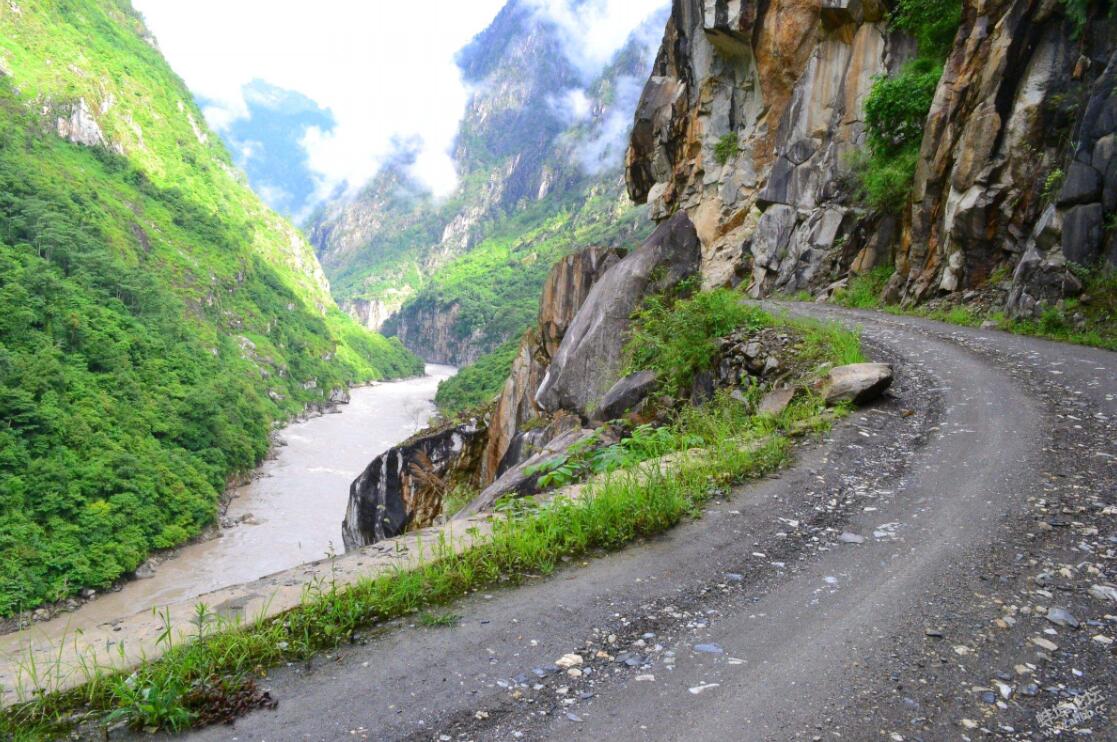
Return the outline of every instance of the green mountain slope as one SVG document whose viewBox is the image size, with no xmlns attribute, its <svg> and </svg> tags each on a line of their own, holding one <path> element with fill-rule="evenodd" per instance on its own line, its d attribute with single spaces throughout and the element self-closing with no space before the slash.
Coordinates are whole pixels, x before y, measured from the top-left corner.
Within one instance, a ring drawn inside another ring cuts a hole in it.
<svg viewBox="0 0 1117 742">
<path fill-rule="evenodd" d="M 251 469 L 265 454 L 275 421 L 298 413 L 351 382 L 417 373 L 422 365 L 397 342 L 365 331 L 335 307 L 312 251 L 296 230 L 264 206 L 246 186 L 217 138 L 208 131 L 188 92 L 151 43 L 141 21 L 124 0 L 72 1 L 0 4 L 0 562 L 0 616 L 109 583 L 139 566 L 151 550 L 180 544 L 213 520 L 217 501 L 231 475 Z"/>
</svg>

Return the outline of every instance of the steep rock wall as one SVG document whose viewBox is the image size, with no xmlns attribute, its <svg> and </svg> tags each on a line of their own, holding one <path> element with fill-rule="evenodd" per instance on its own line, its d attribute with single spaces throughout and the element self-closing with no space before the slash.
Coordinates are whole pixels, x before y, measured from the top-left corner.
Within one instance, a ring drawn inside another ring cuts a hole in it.
<svg viewBox="0 0 1117 742">
<path fill-rule="evenodd" d="M 625 255 L 624 251 L 616 248 L 591 247 L 564 258 L 551 269 L 541 295 L 538 325 L 524 339 L 514 360 L 511 371 L 491 415 L 488 438 L 481 463 L 480 482 L 486 486 L 520 459 L 520 454 L 541 441 L 533 440 L 529 446 L 522 441 L 525 424 L 540 417 L 543 413 L 534 396 L 550 363 L 556 353 L 570 323 L 597 281 Z M 507 455 L 515 442 L 515 450 L 512 456 Z M 541 429 L 536 439 L 546 434 Z"/>
<path fill-rule="evenodd" d="M 702 243 L 704 279 L 707 287 L 748 281 L 757 295 L 774 289 L 795 290 L 814 283 L 828 267 L 826 256 L 853 234 L 862 214 L 847 206 L 841 165 L 844 155 L 864 142 L 861 108 L 875 76 L 898 67 L 914 50 L 910 40 L 887 31 L 882 4 L 852 0 L 776 0 L 772 3 L 676 0 L 658 57 L 637 109 L 626 163 L 630 196 L 638 203 L 648 201 L 653 218 L 662 219 L 681 208 L 691 215 Z"/>
<path fill-rule="evenodd" d="M 1031 315 L 1042 302 L 1052 303 L 1082 289 L 1066 262 L 1091 265 L 1104 255 L 1104 213 L 1113 213 L 1117 192 L 1117 161 L 1114 157 L 1117 108 L 1114 86 L 1117 65 L 1112 24 L 1100 18 L 1078 34 L 1058 3 L 1016 0 L 986 3 L 969 2 L 926 123 L 908 222 L 896 253 L 897 272 L 887 290 L 889 297 L 913 304 L 938 294 L 982 285 L 998 267 L 1016 268 L 1008 308 L 1015 315 Z M 1111 234 L 1108 259 L 1117 263 Z M 1049 191 L 1062 172 L 1062 187 Z"/>
<path fill-rule="evenodd" d="M 849 274 L 891 263 L 897 267 L 884 298 L 910 304 L 988 284 L 993 275 L 1014 275 L 998 295 L 1010 313 L 1026 317 L 1081 289 L 1074 264 L 1117 263 L 1117 239 L 1112 217 L 1117 191 L 1114 98 L 1114 22 L 1097 9 L 1080 32 L 1066 16 L 1064 5 L 1050 0 L 964 1 L 963 18 L 927 118 L 910 205 L 895 213 L 872 213 L 856 204 L 848 156 L 865 145 L 864 104 L 876 76 L 897 71 L 916 52 L 913 40 L 889 27 L 887 8 L 874 0 L 775 0 L 769 1 L 675 0 L 659 54 L 635 114 L 626 164 L 629 194 L 659 221 L 682 209 L 691 215 L 702 243 L 704 282 L 707 286 L 746 283 L 754 295 L 823 287 Z"/>
</svg>

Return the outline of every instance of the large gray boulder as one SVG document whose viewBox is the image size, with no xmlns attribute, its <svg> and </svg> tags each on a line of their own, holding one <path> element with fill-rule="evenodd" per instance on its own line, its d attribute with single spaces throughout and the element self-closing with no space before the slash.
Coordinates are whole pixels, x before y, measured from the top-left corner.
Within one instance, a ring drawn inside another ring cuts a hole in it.
<svg viewBox="0 0 1117 742">
<path fill-rule="evenodd" d="M 697 273 L 701 258 L 700 243 L 694 227 L 686 213 L 680 211 L 659 226 L 640 247 L 613 266 L 593 287 L 570 324 L 536 394 L 536 402 L 549 412 L 564 409 L 578 413 L 584 420 L 589 418 L 619 377 L 623 361 L 622 354 L 633 314 L 646 296 L 673 288 L 682 280 Z"/>
<path fill-rule="evenodd" d="M 826 405 L 831 405 L 847 401 L 857 404 L 865 404 L 880 396 L 892 383 L 893 373 L 891 365 L 884 363 L 859 363 L 832 368 L 824 382 L 822 389 Z"/>
<path fill-rule="evenodd" d="M 422 431 L 403 443 L 377 456 L 351 484 L 348 505 L 342 525 L 343 543 L 347 551 L 400 535 L 407 530 L 429 526 L 441 512 L 443 498 L 451 482 L 459 478 L 468 480 L 477 468 L 486 430 L 479 420 L 471 419 L 459 424 Z"/>
</svg>

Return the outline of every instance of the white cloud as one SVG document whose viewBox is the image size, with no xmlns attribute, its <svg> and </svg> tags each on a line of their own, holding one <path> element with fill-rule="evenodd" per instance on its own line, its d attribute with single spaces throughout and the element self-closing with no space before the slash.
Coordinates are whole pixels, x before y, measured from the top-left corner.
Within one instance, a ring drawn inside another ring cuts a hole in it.
<svg viewBox="0 0 1117 742">
<path fill-rule="evenodd" d="M 343 183 L 356 190 L 402 147 L 414 154 L 411 173 L 438 195 L 447 195 L 458 183 L 450 151 L 470 94 L 453 59 L 457 51 L 487 26 L 506 0 L 428 0 L 418 3 L 287 0 L 223 0 L 134 0 L 171 64 L 195 94 L 207 100 L 203 113 L 212 127 L 219 130 L 248 115 L 244 86 L 255 80 L 302 93 L 333 115 L 336 124 L 331 131 L 309 128 L 302 141 L 317 181 L 317 199 L 331 195 Z M 645 19 L 668 4 L 668 0 L 521 0 L 558 28 L 565 53 L 589 83 L 603 68 Z M 590 102 L 583 91 L 575 89 L 555 95 L 572 122 L 588 120 Z M 587 162 L 609 155 L 627 122 L 623 116 L 607 122 L 600 138 L 610 143 L 584 157 Z M 663 24 L 644 25 L 652 49 L 657 45 Z M 257 150 L 240 153 L 246 158 L 263 154 Z"/>
<path fill-rule="evenodd" d="M 529 5 L 534 7 L 539 15 L 553 22 L 559 30 L 565 54 L 588 80 L 598 74 L 620 48 L 624 46 L 632 32 L 652 15 L 669 4 L 668 0 L 523 0 Z M 662 25 L 655 32 L 657 36 L 662 34 Z"/>
<path fill-rule="evenodd" d="M 418 147 L 414 172 L 438 194 L 448 193 L 457 183 L 449 151 L 468 98 L 453 54 L 489 23 L 505 0 L 428 0 L 422 3 L 356 2 L 349 0 L 320 0 L 312 4 L 299 0 L 192 0 L 188 3 L 163 0 L 135 0 L 168 60 L 195 94 L 210 100 L 204 112 L 211 126 L 219 129 L 248 114 L 242 87 L 257 78 L 281 88 L 299 91 L 333 114 L 336 124 L 333 131 L 309 130 L 305 138 L 311 169 L 320 175 L 319 194 L 326 195 L 344 181 L 356 188 L 368 180 L 404 139 Z"/>
</svg>

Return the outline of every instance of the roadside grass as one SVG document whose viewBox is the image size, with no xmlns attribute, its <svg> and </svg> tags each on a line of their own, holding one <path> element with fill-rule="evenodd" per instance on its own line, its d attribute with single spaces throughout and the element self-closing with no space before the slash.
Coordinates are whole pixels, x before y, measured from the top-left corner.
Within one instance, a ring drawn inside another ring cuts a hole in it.
<svg viewBox="0 0 1117 742">
<path fill-rule="evenodd" d="M 265 677 L 268 669 L 358 640 L 360 630 L 391 619 L 417 614 L 418 624 L 431 627 L 453 625 L 459 617 L 431 610 L 476 590 L 515 583 L 551 573 L 568 558 L 616 550 L 636 540 L 660 534 L 685 519 L 698 516 L 704 503 L 734 484 L 772 472 L 789 460 L 791 435 L 827 430 L 831 420 L 817 395 L 801 393 L 779 417 L 754 414 L 755 398 L 743 404 L 723 390 L 702 407 L 684 408 L 669 427 L 670 434 L 655 438 L 656 449 L 681 454 L 652 460 L 637 455 L 641 462 L 588 481 L 577 499 L 559 495 L 542 504 L 529 497 L 511 501 L 514 506 L 500 508 L 489 535 L 479 535 L 470 548 L 459 551 L 443 536 L 417 568 L 396 570 L 343 588 L 327 578 L 306 587 L 301 605 L 280 615 L 240 623 L 224 621 L 200 605 L 197 636 L 178 643 L 169 628 L 163 635 L 165 654 L 130 671 L 107 670 L 92 663 L 84 669 L 84 685 L 68 690 L 42 693 L 0 712 L 0 735 L 23 741 L 66 735 L 77 726 L 124 721 L 135 728 L 177 731 L 216 718 L 212 704 L 228 704 L 227 695 L 248 698 L 249 709 L 268 703 L 252 695 L 255 678 Z M 773 319 L 805 328 L 805 352 L 829 363 L 861 360 L 857 335 L 821 323 Z"/>
<path fill-rule="evenodd" d="M 1106 269 L 1078 272 L 1085 285 L 1083 293 L 1090 300 L 1066 299 L 1059 306 L 1047 308 L 1036 320 L 1010 319 L 1001 312 L 983 314 L 965 305 L 944 309 L 908 308 L 884 303 L 880 295 L 892 271 L 891 266 L 883 266 L 861 275 L 851 277 L 846 288 L 834 293 L 833 303 L 850 308 L 872 309 L 896 315 L 919 316 L 961 326 L 977 327 L 987 320 L 995 322 L 998 328 L 1008 332 L 1117 351 L 1117 270 Z M 1081 323 L 1075 323 L 1075 314 L 1081 315 Z"/>
<path fill-rule="evenodd" d="M 421 611 L 417 619 L 420 626 L 427 628 L 437 628 L 452 627 L 459 624 L 462 617 L 457 614 L 447 612 L 443 613 L 437 613 L 429 611 Z"/>
</svg>

